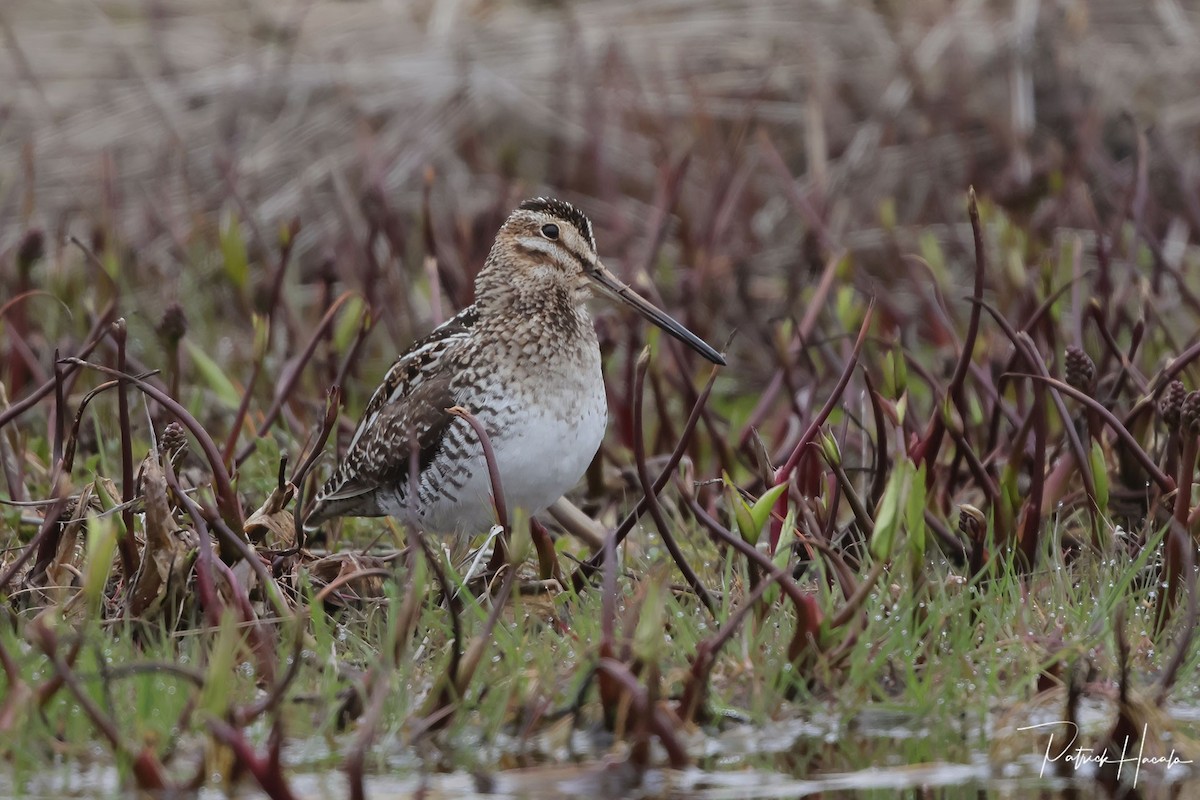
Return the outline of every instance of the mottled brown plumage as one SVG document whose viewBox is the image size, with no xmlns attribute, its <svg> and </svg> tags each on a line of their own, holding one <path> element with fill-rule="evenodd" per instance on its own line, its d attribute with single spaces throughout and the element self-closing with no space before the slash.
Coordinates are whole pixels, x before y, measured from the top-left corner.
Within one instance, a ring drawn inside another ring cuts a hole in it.
<svg viewBox="0 0 1200 800">
<path fill-rule="evenodd" d="M 469 409 L 483 423 L 495 452 L 508 504 L 536 514 L 578 481 L 600 445 L 608 413 L 596 336 L 584 303 L 596 287 L 628 304 L 715 363 L 725 363 L 717 352 L 620 283 L 598 260 L 590 222 L 578 209 L 562 201 L 538 198 L 521 204 L 503 225 L 476 282 L 476 301 L 400 355 L 368 403 L 342 462 L 319 493 L 305 521 L 310 527 L 335 516 L 399 516 L 437 533 L 482 532 L 493 522 L 491 489 L 480 445 L 471 427 L 447 413 L 455 405 Z"/>
</svg>

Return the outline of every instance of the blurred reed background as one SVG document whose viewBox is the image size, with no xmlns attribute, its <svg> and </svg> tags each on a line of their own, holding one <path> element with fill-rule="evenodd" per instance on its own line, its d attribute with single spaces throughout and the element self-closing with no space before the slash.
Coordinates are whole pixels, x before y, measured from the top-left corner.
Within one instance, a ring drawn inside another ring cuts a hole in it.
<svg viewBox="0 0 1200 800">
<path fill-rule="evenodd" d="M 0 10 L 0 270 L 12 281 L 15 249 L 29 229 L 43 229 L 52 254 L 39 285 L 60 288 L 66 303 L 83 256 L 64 242 L 68 231 L 118 253 L 128 292 L 152 309 L 185 297 L 195 313 L 231 314 L 229 302 L 204 308 L 187 273 L 203 276 L 223 219 L 245 225 L 251 263 L 273 260 L 279 225 L 296 218 L 302 225 L 294 252 L 303 282 L 363 290 L 393 340 L 367 356 L 379 369 L 399 347 L 465 301 L 496 225 L 520 197 L 552 191 L 582 205 L 596 222 L 604 256 L 631 280 L 645 271 L 702 334 L 721 337 L 737 327 L 753 342 L 774 342 L 770 321 L 805 313 L 803 292 L 832 256 L 851 254 L 849 281 L 863 294 L 888 294 L 883 313 L 939 344 L 948 336 L 922 312 L 925 269 L 903 256 L 931 236 L 948 249 L 948 283 L 968 294 L 971 251 L 963 197 L 969 184 L 1047 246 L 1063 234 L 1082 236 L 1084 268 L 1095 264 L 1095 232 L 1115 233 L 1128 211 L 1163 263 L 1177 269 L 1200 227 L 1200 14 L 1173 0 L 914 2 L 630 2 L 382 2 L 161 2 L 8 0 Z M 422 264 L 425 254 L 437 257 L 441 285 L 427 292 Z"/>
</svg>

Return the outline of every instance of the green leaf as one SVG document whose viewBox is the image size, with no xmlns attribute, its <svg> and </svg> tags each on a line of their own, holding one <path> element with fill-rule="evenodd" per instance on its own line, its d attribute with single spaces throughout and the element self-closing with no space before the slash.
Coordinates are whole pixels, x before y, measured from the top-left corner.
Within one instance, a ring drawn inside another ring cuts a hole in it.
<svg viewBox="0 0 1200 800">
<path fill-rule="evenodd" d="M 86 606 L 93 617 L 98 615 L 111 569 L 117 542 L 117 528 L 113 516 L 101 517 L 92 516 L 88 518 L 87 531 L 87 557 L 84 569 L 83 592 Z"/>
<path fill-rule="evenodd" d="M 782 526 L 779 540 L 772 562 L 777 569 L 786 569 L 793 555 L 793 550 L 796 540 L 796 509 L 790 506 Z M 777 581 L 764 592 L 764 603 L 769 607 L 778 601 L 782 594 Z"/>
<path fill-rule="evenodd" d="M 734 488 L 735 497 L 733 502 L 736 523 L 740 534 L 743 540 L 753 545 L 757 544 L 760 531 L 755 525 L 752 507 L 736 493 Z"/>
<path fill-rule="evenodd" d="M 534 549 L 530 527 L 530 517 L 526 510 L 518 506 L 509 511 L 509 528 L 510 532 L 509 545 L 509 560 L 514 564 L 524 563 L 533 553 Z"/>
<path fill-rule="evenodd" d="M 941 284 L 946 273 L 944 256 L 939 239 L 930 231 L 926 230 L 919 236 L 919 247 L 922 258 L 928 265 L 934 277 L 935 281 Z"/>
<path fill-rule="evenodd" d="M 199 702 L 199 709 L 209 713 L 216 717 L 224 717 L 233 701 L 232 694 L 232 682 L 236 674 L 236 665 L 241 649 L 241 636 L 238 629 L 238 622 L 231 609 L 226 608 L 223 613 L 208 656 L 208 666 Z"/>
<path fill-rule="evenodd" d="M 861 303 L 861 294 L 852 286 L 848 285 L 839 288 L 834 294 L 835 317 L 842 328 L 853 329 L 859 326 Z"/>
<path fill-rule="evenodd" d="M 228 211 L 222 214 L 219 231 L 220 247 L 223 256 L 226 275 L 239 291 L 245 290 L 249 279 L 249 265 L 247 252 L 240 225 L 234 213 Z"/>
<path fill-rule="evenodd" d="M 1094 481 L 1094 489 L 1097 507 L 1100 513 L 1106 513 L 1108 506 L 1110 490 L 1106 463 L 1100 442 L 1093 440 L 1090 456 L 1090 465 Z"/>
<path fill-rule="evenodd" d="M 926 549 L 926 527 L 924 514 L 926 506 L 926 462 L 922 461 L 911 481 L 906 507 L 905 523 L 908 535 L 908 545 L 910 550 L 914 555 L 923 557 Z"/>
<path fill-rule="evenodd" d="M 1022 502 L 1022 498 L 1019 486 L 1019 471 L 1014 462 L 1010 462 L 1001 471 L 999 486 L 1001 497 L 1005 505 L 1005 518 L 1009 520 L 1013 519 Z"/>
<path fill-rule="evenodd" d="M 232 408 L 237 408 L 240 403 L 241 397 L 240 393 L 226 375 L 223 369 L 198 345 L 189 338 L 183 341 L 193 363 L 210 390 L 215 394 L 220 402 Z"/>
<path fill-rule="evenodd" d="M 104 254 L 101 263 L 105 271 L 114 282 L 117 280 L 121 270 L 120 262 L 116 254 L 110 251 Z"/>
<path fill-rule="evenodd" d="M 872 557 L 886 562 L 891 559 L 897 535 L 902 521 L 901 510 L 910 492 L 914 468 L 911 461 L 906 460 L 898 464 L 889 479 L 879 504 L 869 548 Z"/>
<path fill-rule="evenodd" d="M 898 344 L 884 355 L 883 393 L 885 397 L 896 400 L 902 397 L 907 390 L 907 362 L 902 349 Z"/>
<path fill-rule="evenodd" d="M 364 316 L 366 312 L 365 306 L 361 298 L 357 296 L 351 296 L 346 302 L 334 327 L 333 339 L 335 347 L 338 351 L 344 351 L 348 346 L 364 322 Z"/>
<path fill-rule="evenodd" d="M 762 533 L 770 519 L 771 513 L 778 499 L 787 489 L 788 483 L 784 483 L 770 488 L 752 504 L 745 501 L 733 482 L 726 473 L 723 478 L 731 497 L 731 502 L 738 531 L 744 541 L 752 545 L 757 545 Z"/>
<path fill-rule="evenodd" d="M 652 579 L 648 585 L 645 599 L 642 604 L 632 642 L 632 649 L 635 657 L 647 663 L 655 663 L 661 660 L 661 652 L 665 643 L 664 634 L 665 605 L 662 599 L 662 580 Z"/>
<path fill-rule="evenodd" d="M 252 315 L 252 325 L 254 333 L 254 340 L 255 344 L 254 353 L 255 360 L 259 360 L 265 357 L 270 337 L 270 329 L 268 317 L 256 313 Z"/>
<path fill-rule="evenodd" d="M 879 212 L 879 217 L 881 225 L 885 230 L 891 231 L 896 227 L 897 221 L 897 215 L 895 199 L 891 197 L 887 197 L 880 203 Z"/>
<path fill-rule="evenodd" d="M 822 427 L 819 432 L 821 449 L 826 462 L 832 466 L 836 466 L 841 465 L 842 459 L 840 448 L 835 438 L 826 428 Z"/>
<path fill-rule="evenodd" d="M 786 492 L 789 485 L 786 481 L 769 489 L 755 502 L 751 511 L 755 529 L 760 535 L 770 519 L 770 515 L 780 496 Z"/>
<path fill-rule="evenodd" d="M 783 523 L 774 558 L 774 564 L 778 567 L 786 567 L 791 557 L 791 551 L 796 538 L 796 526 L 795 522 L 796 514 L 794 507 L 789 509 Z"/>
</svg>

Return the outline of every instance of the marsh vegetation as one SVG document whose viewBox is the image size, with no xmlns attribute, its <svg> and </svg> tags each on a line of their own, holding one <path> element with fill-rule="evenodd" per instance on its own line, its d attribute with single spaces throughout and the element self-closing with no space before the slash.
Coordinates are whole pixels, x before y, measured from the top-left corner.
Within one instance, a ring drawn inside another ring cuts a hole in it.
<svg viewBox="0 0 1200 800">
<path fill-rule="evenodd" d="M 1196 454 L 1200 440 L 1200 117 L 1194 113 L 1200 19 L 1176 3 L 945 4 L 705 3 L 346 3 L 56 4 L 17 0 L 0 9 L 8 56 L 0 65 L 0 398 L 0 758 L 0 792 L 26 796 L 253 787 L 271 797 L 399 795 L 616 796 L 1013 796 L 1186 796 L 1198 745 Z M 518 514 L 468 542 L 424 538 L 390 520 L 346 520 L 306 537 L 294 522 L 394 355 L 465 303 L 498 224 L 519 199 L 552 190 L 589 212 L 611 268 L 709 342 L 727 342 L 728 367 L 716 370 L 613 306 L 596 306 L 611 412 L 608 436 L 585 480 L 540 530 Z M 1141 773 L 1062 757 L 1072 723 L 1082 747 L 1139 753 Z"/>
</svg>

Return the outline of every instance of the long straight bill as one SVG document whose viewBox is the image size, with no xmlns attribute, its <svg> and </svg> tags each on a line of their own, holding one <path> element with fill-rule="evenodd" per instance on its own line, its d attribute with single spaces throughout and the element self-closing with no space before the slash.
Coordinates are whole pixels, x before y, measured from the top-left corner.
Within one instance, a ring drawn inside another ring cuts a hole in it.
<svg viewBox="0 0 1200 800">
<path fill-rule="evenodd" d="M 603 264 L 597 263 L 595 269 L 588 272 L 589 277 L 595 281 L 607 294 L 629 305 L 645 318 L 694 350 L 712 363 L 724 366 L 726 362 L 722 355 L 680 323 L 634 292 L 611 273 Z"/>
</svg>

